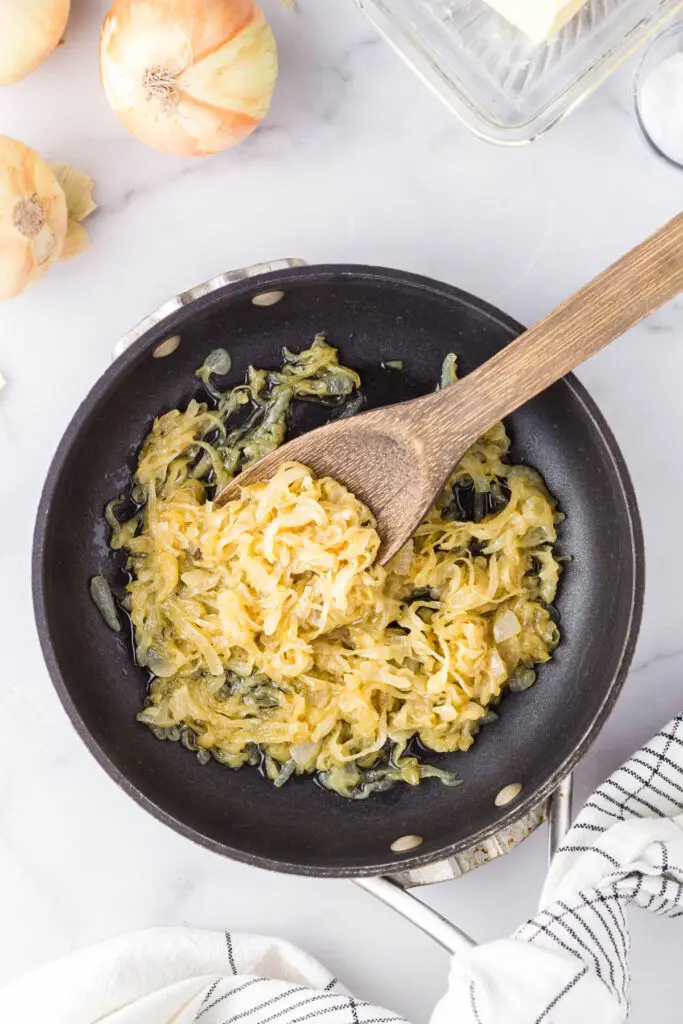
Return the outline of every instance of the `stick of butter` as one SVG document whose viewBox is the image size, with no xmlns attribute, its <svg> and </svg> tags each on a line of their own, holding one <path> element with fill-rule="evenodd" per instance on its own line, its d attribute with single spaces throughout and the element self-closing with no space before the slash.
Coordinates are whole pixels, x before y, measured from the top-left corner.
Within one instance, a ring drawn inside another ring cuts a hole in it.
<svg viewBox="0 0 683 1024">
<path fill-rule="evenodd" d="M 542 42 L 547 40 L 567 24 L 588 0 L 486 0 L 490 7 L 536 42 Z"/>
</svg>

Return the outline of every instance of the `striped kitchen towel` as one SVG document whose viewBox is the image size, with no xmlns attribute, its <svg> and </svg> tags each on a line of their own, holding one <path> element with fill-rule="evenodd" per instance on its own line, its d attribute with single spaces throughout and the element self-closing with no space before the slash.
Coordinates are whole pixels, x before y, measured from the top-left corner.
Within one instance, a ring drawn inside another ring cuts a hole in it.
<svg viewBox="0 0 683 1024">
<path fill-rule="evenodd" d="M 599 787 L 583 808 L 553 860 L 542 894 L 539 912 L 510 938 L 477 947 L 453 960 L 448 993 L 437 1005 L 430 1024 L 461 1024 L 575 1024 L 583 1018 L 603 1024 L 618 1024 L 628 1019 L 629 939 L 626 909 L 632 904 L 657 914 L 672 917 L 683 916 L 683 715 L 677 717 Z"/>
<path fill-rule="evenodd" d="M 670 918 L 683 915 L 683 719 L 682 715 L 668 725 L 597 790 L 582 811 L 553 862 L 543 893 L 540 912 L 509 938 L 480 946 L 453 958 L 447 994 L 436 1004 L 431 1024 L 572 1024 L 582 1020 L 614 1024 L 627 1020 L 629 936 L 625 912 L 630 903 Z M 0 991 L 0 1021 L 30 1024 L 274 1024 L 403 1024 L 397 1015 L 353 998 L 316 960 L 283 940 L 186 929 L 154 929 L 107 942 L 44 967 Z"/>
</svg>

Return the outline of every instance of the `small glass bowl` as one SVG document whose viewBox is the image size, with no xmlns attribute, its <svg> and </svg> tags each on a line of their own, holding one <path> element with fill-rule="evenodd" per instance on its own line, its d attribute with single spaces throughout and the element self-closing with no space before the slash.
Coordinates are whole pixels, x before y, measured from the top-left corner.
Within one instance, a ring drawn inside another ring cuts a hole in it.
<svg viewBox="0 0 683 1024">
<path fill-rule="evenodd" d="M 661 148 L 652 136 L 642 104 L 643 88 L 651 72 L 670 56 L 677 53 L 683 53 L 683 22 L 676 22 L 653 39 L 646 47 L 635 74 L 633 99 L 635 116 L 643 137 L 652 151 L 664 162 L 672 167 L 683 170 L 683 163 Z"/>
</svg>

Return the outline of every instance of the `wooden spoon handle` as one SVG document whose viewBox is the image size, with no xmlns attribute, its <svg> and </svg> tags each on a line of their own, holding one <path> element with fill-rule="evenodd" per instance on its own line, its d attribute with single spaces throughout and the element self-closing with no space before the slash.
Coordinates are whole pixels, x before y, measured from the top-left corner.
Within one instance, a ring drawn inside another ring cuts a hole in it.
<svg viewBox="0 0 683 1024">
<path fill-rule="evenodd" d="M 472 441 L 491 426 L 579 365 L 683 290 L 683 217 L 681 213 L 620 259 L 518 338 L 469 375 L 452 392 L 453 407 L 447 411 L 446 404 L 450 389 L 440 393 L 442 426 L 446 417 L 460 420 L 455 430 L 460 438 L 464 431 Z M 435 404 L 431 412 L 439 415 Z"/>
</svg>

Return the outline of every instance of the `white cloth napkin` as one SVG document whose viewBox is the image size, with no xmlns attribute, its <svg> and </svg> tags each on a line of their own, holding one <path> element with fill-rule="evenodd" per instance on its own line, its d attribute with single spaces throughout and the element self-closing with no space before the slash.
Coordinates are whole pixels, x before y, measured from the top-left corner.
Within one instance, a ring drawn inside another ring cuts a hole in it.
<svg viewBox="0 0 683 1024">
<path fill-rule="evenodd" d="M 600 786 L 584 806 L 553 861 L 541 897 L 539 914 L 519 928 L 512 938 L 479 946 L 452 961 L 449 989 L 434 1011 L 431 1024 L 452 1024 L 456 1011 L 458 1024 L 574 1024 L 581 1021 L 615 1024 L 627 1020 L 629 973 L 627 959 L 630 942 L 625 910 L 631 902 L 651 912 L 674 917 L 683 915 L 683 715 L 679 715 Z"/>
<path fill-rule="evenodd" d="M 509 938 L 477 947 L 453 959 L 447 993 L 436 1006 L 430 1024 L 574 1024 L 582 1020 L 613 1024 L 627 1020 L 629 938 L 624 909 L 631 903 L 669 917 L 683 916 L 683 714 L 668 725 L 597 790 L 583 809 L 554 860 L 542 895 L 540 912 Z M 397 1015 L 351 997 L 317 961 L 285 941 L 254 936 L 183 929 L 156 929 L 116 939 L 48 965 L 0 991 L 0 1022 L 15 1024 L 305 1024 L 403 1024 Z"/>
</svg>

